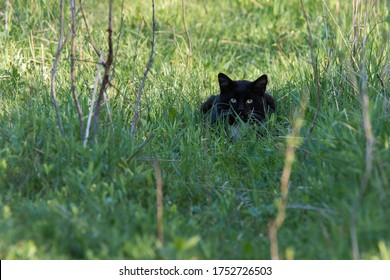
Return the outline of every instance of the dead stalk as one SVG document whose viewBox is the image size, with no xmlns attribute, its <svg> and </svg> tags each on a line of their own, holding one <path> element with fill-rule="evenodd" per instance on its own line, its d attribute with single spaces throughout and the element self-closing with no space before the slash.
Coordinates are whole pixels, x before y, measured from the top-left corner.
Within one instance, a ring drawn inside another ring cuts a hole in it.
<svg viewBox="0 0 390 280">
<path fill-rule="evenodd" d="M 51 72 L 51 96 L 53 105 L 56 115 L 58 128 L 62 136 L 64 136 L 64 132 L 61 115 L 59 111 L 56 94 L 55 79 L 56 72 L 60 54 L 67 40 L 68 36 L 66 37 L 64 41 L 63 40 L 63 2 L 64 1 L 60 0 L 60 16 L 59 31 L 59 35 L 56 53 Z"/>
<path fill-rule="evenodd" d="M 271 222 L 270 221 L 268 235 L 269 233 L 271 258 L 274 260 L 280 259 L 279 253 L 278 238 L 278 231 L 285 219 L 289 188 L 289 182 L 293 164 L 295 160 L 295 151 L 298 147 L 301 141 L 300 136 L 300 131 L 302 127 L 303 123 L 303 119 L 307 101 L 305 96 L 305 100 L 302 101 L 298 116 L 295 121 L 292 132 L 287 138 L 287 145 L 285 155 L 285 162 L 281 178 L 281 198 L 278 206 L 278 210 L 276 218 Z"/>
<path fill-rule="evenodd" d="M 113 72 L 111 77 L 111 81 L 115 75 L 115 72 L 117 60 L 117 56 L 119 48 L 119 44 L 122 34 L 123 27 L 124 21 L 124 0 L 122 0 L 121 9 L 121 20 L 118 33 L 116 40 L 116 48 L 114 53 L 113 68 Z"/>
<path fill-rule="evenodd" d="M 356 57 L 357 51 L 357 44 L 359 40 L 359 27 L 357 23 L 357 16 L 359 1 L 357 0 L 353 0 L 353 39 L 352 56 L 355 57 Z"/>
<path fill-rule="evenodd" d="M 95 101 L 96 97 L 96 93 L 98 88 L 99 81 L 101 81 L 101 79 L 100 72 L 103 61 L 102 54 L 99 59 L 99 63 L 97 64 L 96 65 L 96 73 L 95 77 L 93 93 L 92 94 L 87 123 L 86 130 L 85 130 L 83 146 L 86 147 L 88 141 L 90 130 L 91 123 L 94 110 Z"/>
<path fill-rule="evenodd" d="M 79 1 L 79 2 L 81 14 L 84 22 L 90 42 L 95 52 L 100 59 L 101 55 L 101 54 L 97 47 L 95 42 L 90 32 L 88 23 L 86 19 L 83 7 L 82 0 Z"/>
<path fill-rule="evenodd" d="M 121 9 L 121 20 L 118 33 L 116 40 L 116 47 L 115 51 L 113 55 L 113 60 L 111 68 L 112 69 L 111 74 L 111 75 L 108 82 L 111 87 L 118 91 L 118 90 L 111 82 L 113 78 L 114 80 L 116 66 L 117 60 L 117 56 L 119 48 L 119 44 L 121 37 L 123 28 L 124 20 L 124 11 L 123 13 L 124 7 L 124 0 L 122 0 Z M 104 104 L 105 102 L 108 117 L 111 124 L 113 123 L 111 111 L 109 103 L 109 99 L 107 96 L 107 92 L 105 92 L 103 96 L 104 98 Z"/>
<path fill-rule="evenodd" d="M 112 8 L 113 0 L 110 0 L 109 5 L 109 13 L 108 17 L 109 17 L 107 33 L 108 31 L 108 54 L 107 59 L 104 63 L 104 70 L 103 79 L 99 91 L 98 97 L 96 102 L 95 111 L 93 117 L 93 128 L 95 139 L 97 140 L 99 117 L 101 109 L 102 102 L 104 98 L 105 93 L 110 83 L 109 78 L 110 80 L 110 75 L 111 67 L 114 57 L 113 51 L 112 32 Z"/>
<path fill-rule="evenodd" d="M 76 91 L 76 87 L 75 64 L 76 42 L 76 5 L 75 0 L 70 0 L 71 18 L 71 32 L 72 36 L 71 45 L 70 68 L 71 84 L 71 91 L 73 99 L 78 115 L 80 126 L 80 136 L 82 140 L 83 138 L 84 126 L 84 122 L 82 110 L 80 105 Z"/>
<path fill-rule="evenodd" d="M 155 20 L 155 15 L 154 0 L 152 0 L 152 34 L 151 49 L 149 58 L 143 77 L 141 84 L 141 85 L 138 92 L 136 101 L 135 106 L 133 119 L 131 125 L 131 132 L 130 130 L 131 135 L 135 135 L 135 129 L 139 116 L 139 107 L 140 101 L 143 91 L 148 73 L 149 72 L 152 65 L 154 52 L 155 40 L 155 31 L 156 27 Z"/>
<path fill-rule="evenodd" d="M 144 19 L 143 17 L 140 22 L 138 30 L 137 37 L 138 38 L 135 44 L 135 51 L 134 51 L 132 63 L 134 64 L 135 63 L 138 56 L 139 45 L 140 41 L 140 34 L 143 27 L 143 23 Z"/>
</svg>

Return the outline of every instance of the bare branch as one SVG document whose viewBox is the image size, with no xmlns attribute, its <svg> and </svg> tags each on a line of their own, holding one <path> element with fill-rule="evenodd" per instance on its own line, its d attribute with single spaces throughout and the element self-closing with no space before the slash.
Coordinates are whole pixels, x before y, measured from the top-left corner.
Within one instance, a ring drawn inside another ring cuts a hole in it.
<svg viewBox="0 0 390 280">
<path fill-rule="evenodd" d="M 113 60 L 111 68 L 112 69 L 111 74 L 108 81 L 108 86 L 112 87 L 116 90 L 119 91 L 117 87 L 116 87 L 110 82 L 114 79 L 115 75 L 115 71 L 117 62 L 117 56 L 119 48 L 119 44 L 122 33 L 123 26 L 124 20 L 124 12 L 123 14 L 124 6 L 124 0 L 122 0 L 121 9 L 121 20 L 119 29 L 118 34 L 116 40 L 116 47 L 113 56 Z M 107 114 L 110 121 L 111 124 L 112 122 L 112 116 L 109 104 L 109 98 L 107 98 L 107 96 L 106 91 L 103 96 L 104 98 L 104 102 L 106 106 Z"/>
<path fill-rule="evenodd" d="M 101 57 L 101 53 L 98 49 L 92 36 L 90 32 L 88 23 L 85 16 L 83 7 L 82 2 L 82 0 L 79 1 L 80 5 L 80 8 L 82 17 L 87 31 L 90 42 L 94 50 L 98 57 Z"/>
<path fill-rule="evenodd" d="M 70 70 L 71 72 L 71 91 L 75 106 L 77 110 L 80 126 L 80 136 L 82 140 L 83 138 L 84 126 L 84 122 L 82 110 L 77 96 L 76 89 L 75 65 L 76 41 L 76 7 L 75 0 L 70 0 L 70 6 L 72 18 L 71 23 L 71 31 L 72 35 L 71 46 Z"/>
<path fill-rule="evenodd" d="M 93 38 L 90 32 L 89 27 L 83 8 L 82 4 L 82 0 L 80 0 L 80 7 L 82 15 L 83 20 L 89 37 L 90 42 L 95 52 L 99 57 L 99 63 L 105 67 L 104 79 L 101 78 L 100 73 L 100 67 L 97 67 L 97 72 L 95 78 L 95 84 L 89 112 L 87 128 L 86 129 L 84 141 L 84 148 L 86 145 L 88 140 L 90 129 L 90 125 L 92 120 L 92 116 L 94 116 L 94 130 L 97 134 L 98 113 L 94 113 L 94 109 L 97 86 L 97 82 L 100 81 L 101 86 L 99 91 L 99 95 L 96 104 L 97 111 L 101 111 L 101 104 L 102 102 L 101 97 L 102 95 L 104 100 L 110 121 L 112 122 L 111 112 L 110 109 L 106 93 L 107 88 L 111 84 L 109 74 L 111 70 L 111 66 L 115 60 L 115 56 L 112 52 L 113 49 L 112 44 L 112 1 L 110 1 L 109 12 L 109 19 L 108 38 L 109 52 L 108 57 L 106 63 L 103 58 L 103 54 L 99 51 Z M 122 19 L 120 29 L 120 33 L 122 29 L 123 21 L 123 0 L 122 3 Z M 119 45 L 120 34 L 118 35 L 117 44 Z M 113 65 L 113 72 L 115 68 Z"/>
<path fill-rule="evenodd" d="M 104 64 L 104 73 L 103 78 L 96 103 L 96 109 L 94 113 L 93 120 L 93 125 L 94 135 L 97 140 L 98 127 L 100 111 L 101 111 L 101 105 L 104 98 L 105 93 L 109 84 L 110 84 L 109 77 L 110 79 L 110 71 L 111 67 L 114 57 L 113 51 L 112 32 L 112 6 L 113 2 L 114 1 L 110 0 L 109 5 L 109 11 L 108 30 L 107 28 L 108 36 L 108 54 L 106 62 Z"/>
<path fill-rule="evenodd" d="M 96 72 L 94 85 L 94 89 L 92 95 L 89 111 L 89 112 L 86 129 L 84 136 L 84 139 L 83 146 L 86 147 L 88 140 L 90 131 L 90 127 L 94 110 L 95 101 L 97 89 L 98 87 L 98 83 L 101 79 L 100 74 L 100 69 L 103 63 L 103 59 L 101 54 L 99 61 L 100 60 L 101 63 L 96 64 Z"/>
<path fill-rule="evenodd" d="M 63 40 L 63 0 L 60 0 L 60 16 L 59 31 L 59 35 L 56 53 L 51 72 L 51 95 L 53 106 L 55 110 L 57 121 L 58 128 L 62 136 L 64 135 L 64 131 L 63 127 L 61 114 L 60 114 L 57 102 L 55 83 L 55 77 L 60 54 L 63 48 L 68 37 L 68 35 L 64 41 Z"/>
<path fill-rule="evenodd" d="M 189 34 L 186 23 L 185 8 L 185 0 L 182 0 L 182 15 L 183 27 L 186 35 L 187 43 L 187 63 L 186 65 L 187 69 L 189 68 L 190 64 L 190 59 L 192 51 L 192 46 Z"/>
<path fill-rule="evenodd" d="M 131 126 L 131 135 L 135 135 L 135 130 L 136 124 L 138 120 L 139 114 L 139 107 L 140 101 L 147 76 L 150 69 L 152 65 L 154 52 L 155 40 L 155 28 L 156 30 L 155 23 L 155 15 L 154 0 L 152 0 L 152 34 L 151 49 L 148 63 L 144 73 L 141 85 L 138 92 L 134 111 L 134 114 Z"/>
<path fill-rule="evenodd" d="M 113 71 L 111 79 L 115 76 L 115 72 L 116 66 L 115 68 L 117 61 L 117 56 L 119 48 L 119 44 L 122 33 L 123 26 L 124 20 L 124 12 L 123 14 L 124 6 L 124 0 L 122 0 L 121 9 L 121 20 L 119 30 L 116 41 L 116 48 L 114 54 L 113 67 Z"/>
</svg>

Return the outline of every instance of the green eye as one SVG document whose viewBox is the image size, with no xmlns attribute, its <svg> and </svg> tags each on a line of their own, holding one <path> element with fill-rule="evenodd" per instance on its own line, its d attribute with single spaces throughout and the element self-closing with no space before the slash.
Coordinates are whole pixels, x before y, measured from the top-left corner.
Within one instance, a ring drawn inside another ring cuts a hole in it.
<svg viewBox="0 0 390 280">
<path fill-rule="evenodd" d="M 232 103 L 236 103 L 238 101 L 234 98 L 231 98 L 230 101 Z"/>
<path fill-rule="evenodd" d="M 248 104 L 251 104 L 253 101 L 253 99 L 249 99 L 245 102 Z"/>
</svg>

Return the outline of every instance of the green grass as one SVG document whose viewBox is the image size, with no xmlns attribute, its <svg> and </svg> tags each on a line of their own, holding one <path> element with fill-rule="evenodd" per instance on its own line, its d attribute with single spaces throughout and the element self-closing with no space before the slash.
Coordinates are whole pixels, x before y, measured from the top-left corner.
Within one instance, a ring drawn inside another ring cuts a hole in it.
<svg viewBox="0 0 390 280">
<path fill-rule="evenodd" d="M 151 4 L 147 1 L 136 1 L 125 5 L 123 26 L 113 84 L 109 91 L 112 123 L 103 109 L 97 142 L 91 141 L 85 149 L 80 141 L 77 114 L 71 97 L 69 68 L 70 44 L 66 46 L 61 55 L 56 81 L 59 106 L 63 118 L 65 135 L 60 135 L 50 97 L 50 73 L 57 44 L 59 10 L 57 1 L 10 1 L 7 26 L 0 36 L 0 259 L 270 259 L 268 225 L 276 215 L 280 192 L 280 179 L 285 159 L 286 140 L 305 95 L 309 98 L 302 131 L 302 144 L 298 147 L 291 177 L 286 219 L 279 232 L 279 250 L 282 258 L 309 259 L 351 259 L 351 208 L 358 195 L 365 168 L 365 133 L 362 122 L 361 91 L 361 66 L 365 64 L 368 81 L 369 110 L 375 142 L 372 173 L 358 211 L 357 229 L 361 258 L 386 258 L 390 250 L 390 192 L 389 13 L 385 1 L 376 1 L 374 6 L 360 3 L 359 37 L 356 42 L 355 65 L 351 62 L 353 50 L 353 1 L 306 1 L 315 55 L 318 62 L 321 96 L 321 110 L 312 137 L 306 137 L 316 110 L 316 88 L 312 72 L 306 24 L 299 1 L 186 1 L 186 20 L 192 44 L 191 65 L 186 67 L 187 45 L 181 17 L 181 1 L 156 1 L 157 29 L 154 62 L 148 77 L 141 102 L 141 115 L 135 137 L 129 135 L 135 99 L 150 51 L 151 29 Z M 215 131 L 203 126 L 199 108 L 207 96 L 218 93 L 217 72 L 224 72 L 234 79 L 254 79 L 266 72 L 270 80 L 269 91 L 277 100 L 278 114 L 265 125 L 263 137 L 257 137 L 255 130 L 249 127 L 239 141 L 231 141 L 219 126 Z M 96 67 L 88 61 L 97 61 L 79 17 L 77 35 L 77 73 L 77 90 L 86 119 Z M 102 1 L 86 1 L 85 11 L 97 45 L 106 52 L 107 4 Z M 160 162 L 163 177 L 164 245 L 158 243 L 157 232 L 155 177 L 153 164 L 156 160 Z M 120 20 L 120 5 L 114 7 L 114 36 L 118 35 Z M 131 161 L 127 160 L 152 132 L 154 136 Z M 65 4 L 66 25 L 70 19 L 69 6 Z M 4 14 L 0 14 L 0 23 L 5 24 Z"/>
</svg>

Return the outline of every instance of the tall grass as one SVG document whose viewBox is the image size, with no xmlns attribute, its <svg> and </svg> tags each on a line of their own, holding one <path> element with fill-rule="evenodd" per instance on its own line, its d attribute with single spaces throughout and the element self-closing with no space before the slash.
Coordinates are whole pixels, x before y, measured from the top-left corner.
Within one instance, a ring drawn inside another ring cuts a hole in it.
<svg viewBox="0 0 390 280">
<path fill-rule="evenodd" d="M 124 6 L 124 22 L 116 60 L 115 75 L 108 93 L 112 119 L 102 110 L 98 140 L 84 147 L 79 135 L 79 121 L 70 92 L 70 45 L 66 44 L 58 64 L 56 83 L 58 106 L 62 116 L 64 135 L 59 132 L 50 94 L 50 73 L 57 46 L 59 10 L 57 1 L 23 1 L 3 3 L 0 21 L 7 29 L 0 36 L 0 257 L 4 259 L 234 259 L 267 259 L 271 257 L 267 226 L 276 217 L 281 196 L 280 183 L 288 140 L 302 101 L 307 92 L 307 107 L 302 117 L 301 144 L 296 150 L 290 177 L 284 224 L 279 228 L 278 239 L 280 259 L 355 259 L 351 232 L 354 228 L 360 259 L 386 258 L 390 249 L 389 186 L 390 155 L 389 80 L 389 14 L 386 1 L 306 1 L 307 23 L 298 1 L 185 1 L 185 28 L 183 24 L 183 1 L 156 1 L 156 39 L 154 61 L 147 78 L 140 106 L 140 117 L 133 137 L 130 133 L 135 100 L 149 56 L 152 35 L 151 4 L 147 1 L 134 1 Z M 278 111 L 263 127 L 247 128 L 239 140 L 230 139 L 222 127 L 210 128 L 204 125 L 198 108 L 205 99 L 218 91 L 217 72 L 224 72 L 235 79 L 254 79 L 265 72 L 270 78 L 269 92 L 277 99 Z M 95 79 L 97 59 L 79 18 L 76 33 L 76 90 L 83 112 L 87 112 Z M 107 21 L 107 2 L 86 0 L 84 8 L 96 44 L 105 50 Z M 317 109 L 317 87 L 311 63 L 311 50 L 317 61 L 321 106 L 313 133 L 306 138 Z M 367 132 L 364 115 L 370 120 L 373 139 L 369 173 L 367 177 Z M 113 13 L 114 37 L 119 34 L 121 3 L 115 3 Z M 163 200 L 157 204 L 156 181 L 163 184 Z M 64 25 L 69 29 L 70 9 L 65 5 Z M 313 45 L 310 49 L 306 24 L 310 25 Z M 162 203 L 163 222 L 155 213 Z M 363 192 L 361 186 L 367 178 Z"/>
</svg>

